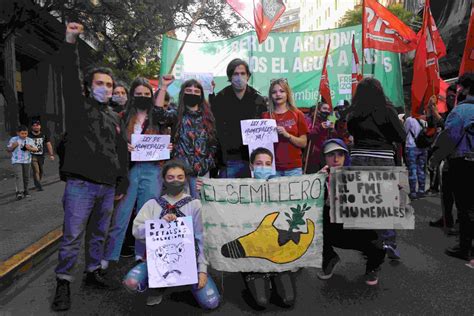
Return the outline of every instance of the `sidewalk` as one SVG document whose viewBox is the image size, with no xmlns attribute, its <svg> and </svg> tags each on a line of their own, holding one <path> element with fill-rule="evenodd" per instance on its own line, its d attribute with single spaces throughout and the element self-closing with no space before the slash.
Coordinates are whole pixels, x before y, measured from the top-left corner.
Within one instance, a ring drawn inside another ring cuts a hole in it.
<svg viewBox="0 0 474 316">
<path fill-rule="evenodd" d="M 58 161 L 45 160 L 45 173 L 42 181 L 44 190 L 40 192 L 33 189 L 33 178 L 30 179 L 30 189 L 31 197 L 18 201 L 16 200 L 14 178 L 11 166 L 10 158 L 4 150 L 0 155 L 0 185 L 2 189 L 0 195 L 0 234 L 1 245 L 0 250 L 0 277 L 13 268 L 25 271 L 33 264 L 34 257 L 55 242 L 58 238 L 63 219 L 63 213 L 61 200 L 64 189 L 64 182 L 59 181 L 58 166 Z M 48 234 L 56 230 L 54 236 Z M 27 266 L 21 265 L 27 262 Z"/>
</svg>

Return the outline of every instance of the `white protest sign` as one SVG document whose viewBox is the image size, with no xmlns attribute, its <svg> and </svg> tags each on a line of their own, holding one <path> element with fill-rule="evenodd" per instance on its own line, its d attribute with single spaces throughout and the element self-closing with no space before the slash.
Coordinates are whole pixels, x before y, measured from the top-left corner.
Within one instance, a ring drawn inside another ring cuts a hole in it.
<svg viewBox="0 0 474 316">
<path fill-rule="evenodd" d="M 242 138 L 244 145 L 255 144 L 265 144 L 278 142 L 278 136 L 276 128 L 276 121 L 273 119 L 252 119 L 250 120 L 243 120 L 240 122 L 241 126 Z"/>
<path fill-rule="evenodd" d="M 170 141 L 170 135 L 159 135 L 137 134 L 132 134 L 132 145 L 134 149 L 131 154 L 131 161 L 154 161 L 170 159 L 170 151 L 168 148 Z"/>
<path fill-rule="evenodd" d="M 154 288 L 167 287 L 194 284 L 198 282 L 195 246 L 192 217 L 188 216 L 186 217 L 178 217 L 175 221 L 169 222 L 162 220 L 149 220 L 145 222 L 146 236 L 147 265 L 149 281 L 149 287 Z"/>
<path fill-rule="evenodd" d="M 407 171 L 400 167 L 344 167 L 344 168 L 331 168 L 331 222 L 344 223 L 344 228 L 355 229 L 414 229 L 414 215 L 413 208 L 406 203 L 405 192 L 400 190 L 400 174 Z"/>
</svg>

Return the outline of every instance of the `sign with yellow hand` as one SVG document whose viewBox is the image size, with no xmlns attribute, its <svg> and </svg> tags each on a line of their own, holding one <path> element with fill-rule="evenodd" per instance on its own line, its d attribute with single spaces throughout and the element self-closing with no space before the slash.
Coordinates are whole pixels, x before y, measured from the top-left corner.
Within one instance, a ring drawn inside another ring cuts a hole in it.
<svg viewBox="0 0 474 316">
<path fill-rule="evenodd" d="M 209 262 L 216 270 L 232 272 L 281 272 L 303 267 L 321 267 L 323 242 L 322 227 L 322 216 L 324 203 L 325 175 L 313 174 L 304 176 L 275 178 L 268 180 L 244 179 L 203 179 L 203 186 L 201 190 L 202 212 L 204 231 L 204 251 Z"/>
</svg>

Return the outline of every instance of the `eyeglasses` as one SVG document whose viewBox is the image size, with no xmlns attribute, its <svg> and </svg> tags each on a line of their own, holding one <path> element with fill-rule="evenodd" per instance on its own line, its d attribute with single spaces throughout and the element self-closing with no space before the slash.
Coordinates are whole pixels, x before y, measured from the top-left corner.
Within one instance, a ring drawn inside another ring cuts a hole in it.
<svg viewBox="0 0 474 316">
<path fill-rule="evenodd" d="M 279 78 L 277 79 L 272 79 L 270 80 L 270 84 L 272 84 L 276 82 L 286 82 L 284 83 L 288 84 L 288 79 L 286 78 Z"/>
</svg>

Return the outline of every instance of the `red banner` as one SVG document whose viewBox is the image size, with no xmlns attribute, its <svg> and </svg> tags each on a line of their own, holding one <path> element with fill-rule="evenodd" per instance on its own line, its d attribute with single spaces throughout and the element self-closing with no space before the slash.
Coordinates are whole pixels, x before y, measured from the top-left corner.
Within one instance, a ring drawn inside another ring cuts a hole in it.
<svg viewBox="0 0 474 316">
<path fill-rule="evenodd" d="M 282 0 L 227 0 L 227 3 L 250 24 L 253 26 L 256 31 L 259 42 L 260 43 L 264 42 L 276 22 L 284 12 L 286 8 Z"/>
<path fill-rule="evenodd" d="M 462 60 L 459 72 L 459 77 L 466 72 L 474 72 L 474 24 L 473 20 L 474 12 L 474 2 L 471 9 L 471 13 L 467 37 Z"/>
<path fill-rule="evenodd" d="M 417 36 L 413 30 L 412 30 L 387 9 L 375 0 L 364 0 L 363 9 L 363 19 L 362 23 L 363 31 L 363 48 L 372 48 L 387 51 L 403 53 L 416 49 L 417 43 Z"/>
<path fill-rule="evenodd" d="M 445 46 L 438 32 L 430 11 L 430 1 L 426 0 L 425 5 L 423 21 L 423 25 L 418 35 L 419 41 L 415 57 L 413 78 L 411 90 L 412 94 L 412 103 L 411 112 L 412 116 L 416 117 L 422 114 L 426 108 L 429 98 L 434 95 L 438 97 L 440 89 L 440 81 L 438 59 L 440 54 L 445 53 Z"/>
<path fill-rule="evenodd" d="M 353 34 L 352 41 L 352 52 L 353 56 L 352 59 L 352 86 L 351 84 L 352 92 L 352 96 L 354 96 L 358 83 L 363 79 L 363 76 L 361 71 L 361 67 L 355 45 L 354 39 L 354 35 Z"/>
<path fill-rule="evenodd" d="M 328 54 L 330 47 L 330 40 L 329 40 L 325 56 L 322 72 L 320 81 L 319 92 L 322 97 L 326 103 L 327 103 L 330 107 L 332 111 L 332 105 L 331 94 L 330 90 L 329 83 L 327 68 L 327 62 Z"/>
</svg>

